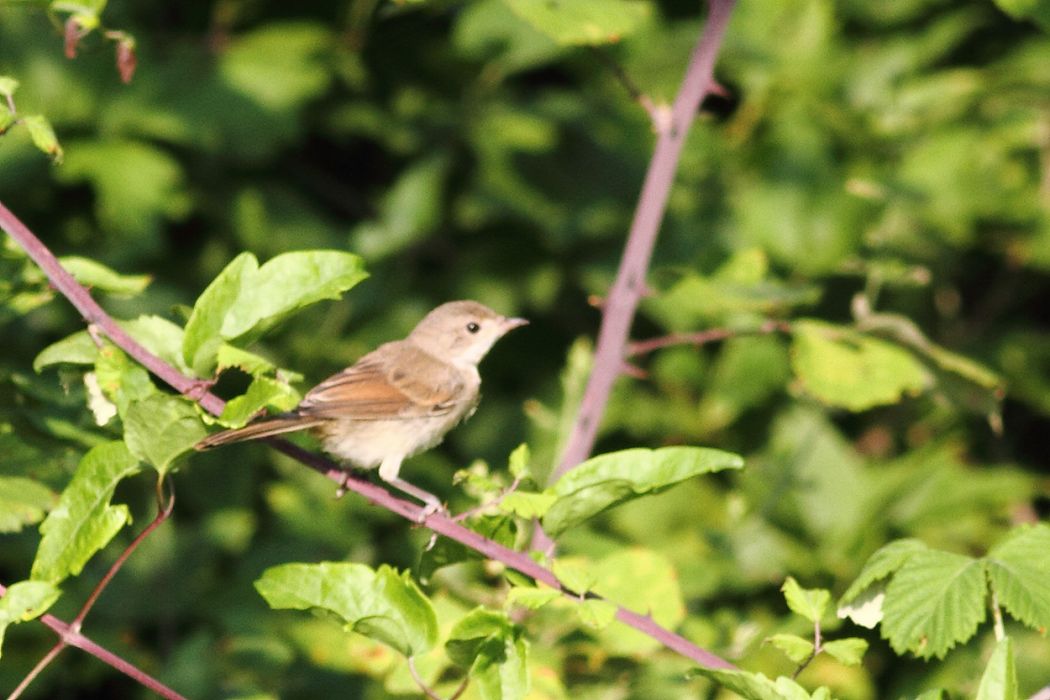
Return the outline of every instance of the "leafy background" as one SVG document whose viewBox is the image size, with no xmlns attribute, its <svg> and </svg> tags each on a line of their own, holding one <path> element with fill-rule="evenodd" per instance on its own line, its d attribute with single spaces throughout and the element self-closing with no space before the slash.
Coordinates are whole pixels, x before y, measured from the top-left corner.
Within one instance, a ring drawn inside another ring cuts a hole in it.
<svg viewBox="0 0 1050 700">
<path fill-rule="evenodd" d="M 876 384 L 887 393 L 852 405 L 835 391 L 856 377 L 821 375 L 821 326 L 810 321 L 809 346 L 775 334 L 662 350 L 637 359 L 650 376 L 618 382 L 598 450 L 694 443 L 739 452 L 747 467 L 633 502 L 560 537 L 563 553 L 597 560 L 637 545 L 649 559 L 602 561 L 610 590 L 628 593 L 617 571 L 666 582 L 674 567 L 682 633 L 753 671 L 789 676 L 795 665 L 761 640 L 776 632 L 804 633 L 778 592 L 786 576 L 842 594 L 878 547 L 903 536 L 961 554 L 983 556 L 1015 524 L 1046 516 L 1050 348 L 1046 307 L 1050 261 L 1050 43 L 1038 28 L 981 1 L 751 0 L 736 8 L 716 72 L 727 96 L 709 98 L 690 135 L 661 235 L 635 338 L 720 326 L 747 328 L 759 316 L 867 322 L 904 338 L 907 317 L 933 342 L 987 366 L 1006 380 L 1000 430 L 994 386 L 974 364 L 954 373 L 929 355 Z M 90 34 L 73 61 L 63 58 L 60 31 L 38 4 L 0 4 L 0 73 L 19 78 L 18 110 L 48 116 L 66 152 L 53 166 L 16 126 L 0 139 L 0 196 L 59 254 L 88 256 L 120 271 L 153 277 L 146 293 L 101 296 L 117 318 L 152 313 L 183 323 L 195 298 L 230 260 L 246 249 L 264 260 L 290 250 L 329 248 L 359 253 L 370 276 L 338 302 L 315 304 L 267 333 L 252 349 L 316 382 L 380 342 L 403 335 L 427 309 L 445 300 L 471 297 L 534 322 L 499 344 L 484 364 L 485 397 L 478 415 L 404 470 L 409 479 L 463 507 L 469 503 L 451 473 L 479 458 L 501 471 L 513 446 L 528 440 L 540 472 L 556 458 L 560 417 L 579 390 L 583 361 L 575 339 L 593 337 L 600 315 L 587 301 L 610 284 L 654 139 L 647 119 L 598 54 L 550 39 L 527 22 L 526 3 L 501 0 L 276 4 L 115 2 L 103 21 L 135 35 L 140 67 L 129 86 L 118 81 L 111 44 Z M 99 643 L 131 649 L 131 657 L 189 696 L 381 697 L 413 690 L 391 651 L 343 634 L 333 622 L 270 611 L 251 585 L 267 567 L 295 560 L 415 566 L 427 536 L 353 497 L 334 500 L 330 483 L 259 447 L 247 445 L 179 462 L 175 521 L 152 536 L 102 597 L 86 629 Z M 80 320 L 13 251 L 4 249 L 0 285 L 0 474 L 31 476 L 60 491 L 84 451 L 120 434 L 94 425 L 78 372 L 67 367 L 33 373 L 33 358 L 48 344 L 83 328 Z M 713 691 L 705 679 L 681 680 L 688 664 L 616 630 L 593 633 L 542 610 L 527 624 L 543 693 L 658 698 Z M 849 698 L 914 696 L 933 686 L 972 696 L 995 642 L 988 628 L 941 660 L 896 655 L 878 633 L 839 623 L 873 644 L 862 667 L 818 659 L 798 680 Z M 671 100 L 701 22 L 699 2 L 660 0 L 606 50 L 654 100 Z M 70 652 L 29 690 L 32 697 L 138 696 L 146 692 L 88 658 Z M 450 569 L 438 590 L 439 605 L 464 611 L 493 593 L 499 574 L 479 564 Z M 44 627 L 26 624 L 8 630 L 0 686 L 12 688 L 53 642 Z M 1050 678 L 1046 639 L 1009 624 L 1022 691 L 1034 692 Z M 0 581 L 25 578 L 40 536 L 29 527 L 3 536 Z M 68 619 L 117 552 L 107 550 L 68 583 L 53 612 Z M 122 483 L 115 496 L 141 525 L 152 516 L 152 481 L 144 477 Z M 216 388 L 227 397 L 244 390 L 248 378 L 233 371 Z"/>
</svg>

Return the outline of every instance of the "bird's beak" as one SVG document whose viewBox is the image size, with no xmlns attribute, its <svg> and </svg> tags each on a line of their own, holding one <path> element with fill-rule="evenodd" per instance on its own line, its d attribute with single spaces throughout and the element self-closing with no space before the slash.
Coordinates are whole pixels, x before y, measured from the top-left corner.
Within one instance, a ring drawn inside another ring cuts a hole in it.
<svg viewBox="0 0 1050 700">
<path fill-rule="evenodd" d="M 511 317 L 509 318 L 504 318 L 501 323 L 503 333 L 506 333 L 515 328 L 528 325 L 529 321 L 523 318 Z"/>
</svg>

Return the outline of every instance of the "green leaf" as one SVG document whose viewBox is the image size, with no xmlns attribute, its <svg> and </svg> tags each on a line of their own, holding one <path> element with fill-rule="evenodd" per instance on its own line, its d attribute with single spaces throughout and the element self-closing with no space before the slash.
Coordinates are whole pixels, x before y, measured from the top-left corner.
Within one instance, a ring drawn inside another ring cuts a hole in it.
<svg viewBox="0 0 1050 700">
<path fill-rule="evenodd" d="M 815 623 L 819 623 L 825 612 L 830 601 L 830 592 L 824 589 L 803 589 L 794 578 L 789 576 L 781 588 L 789 608 L 796 613 Z"/>
<path fill-rule="evenodd" d="M 763 674 L 737 670 L 726 670 L 697 667 L 692 674 L 706 677 L 748 700 L 808 700 L 812 698 L 827 697 L 825 689 L 819 689 L 811 696 L 805 689 L 789 678 L 780 677 L 773 681 Z"/>
<path fill-rule="evenodd" d="M 400 575 L 386 564 L 375 570 L 360 564 L 338 562 L 327 562 L 316 564 L 287 564 L 269 568 L 254 584 L 257 590 L 273 609 L 317 609 L 332 613 L 342 620 L 346 628 L 387 644 L 406 656 L 411 657 L 429 650 L 437 640 L 437 621 L 435 612 L 430 602 L 406 573 Z"/>
<path fill-rule="evenodd" d="M 105 396 L 115 404 L 119 413 L 123 416 L 129 404 L 133 401 L 141 400 L 156 393 L 157 389 L 153 384 L 147 371 L 131 359 L 115 345 L 105 344 L 99 351 L 95 367 L 95 373 L 99 387 Z"/>
<path fill-rule="evenodd" d="M 35 524 L 43 518 L 45 513 L 55 505 L 57 497 L 49 488 L 28 478 L 0 476 L 0 533 L 18 532 L 26 525 Z"/>
<path fill-rule="evenodd" d="M 674 629 L 685 620 L 686 608 L 679 582 L 679 573 L 668 557 L 659 552 L 638 547 L 613 552 L 588 568 L 596 580 L 592 590 L 607 600 L 643 615 L 648 615 L 665 628 Z M 659 645 L 653 639 L 623 624 L 615 624 L 601 634 L 602 646 L 614 653 L 628 656 L 654 651 Z"/>
<path fill-rule="evenodd" d="M 218 351 L 225 341 L 247 342 L 301 308 L 324 299 L 338 299 L 341 293 L 351 288 L 366 277 L 360 258 L 352 254 L 336 251 L 301 251 L 278 255 L 260 267 L 252 253 L 242 253 L 225 268 L 198 298 L 186 327 L 183 351 L 185 360 L 200 377 L 210 374 L 216 366 Z"/>
<path fill-rule="evenodd" d="M 597 456 L 579 465 L 562 476 L 548 491 L 559 497 L 543 517 L 543 528 L 553 537 L 607 509 L 644 495 L 658 493 L 682 481 L 700 474 L 742 468 L 743 460 L 737 455 L 709 448 L 683 447 L 668 447 L 655 450 L 636 448 Z"/>
<path fill-rule="evenodd" d="M 526 479 L 532 477 L 530 466 L 531 455 L 529 447 L 526 443 L 522 443 L 512 451 L 509 457 L 508 472 L 516 479 Z"/>
<path fill-rule="evenodd" d="M 219 347 L 216 357 L 217 366 L 215 370 L 219 372 L 232 367 L 236 367 L 244 372 L 255 376 L 272 371 L 276 368 L 271 362 L 258 355 L 229 344 L 223 344 Z"/>
<path fill-rule="evenodd" d="M 558 43 L 564 45 L 598 45 L 617 42 L 635 30 L 650 17 L 652 10 L 650 3 L 637 0 L 505 0 L 511 9 L 522 18 Z"/>
<path fill-rule="evenodd" d="M 520 627 L 511 622 L 505 614 L 493 612 L 484 608 L 476 608 L 461 619 L 450 632 L 444 648 L 449 658 L 457 665 L 470 669 L 470 677 L 476 685 L 478 693 L 483 700 L 516 700 L 525 697 L 529 689 L 529 680 L 527 662 L 528 646 Z"/>
<path fill-rule="evenodd" d="M 598 581 L 598 576 L 591 561 L 580 557 L 561 557 L 551 562 L 551 569 L 561 584 L 568 590 L 580 596 L 590 591 Z"/>
<path fill-rule="evenodd" d="M 867 641 L 860 638 L 851 637 L 825 642 L 822 647 L 822 651 L 830 655 L 840 662 L 847 665 L 857 665 L 861 663 L 863 657 L 869 646 Z"/>
<path fill-rule="evenodd" d="M 578 617 L 585 626 L 598 630 L 608 627 L 615 619 L 618 607 L 615 603 L 599 599 L 585 599 L 577 603 L 576 610 Z"/>
<path fill-rule="evenodd" d="M 168 320 L 155 315 L 143 315 L 135 319 L 117 322 L 130 336 L 148 350 L 181 371 L 188 371 L 181 354 L 183 335 L 182 328 Z M 99 350 L 94 340 L 87 331 L 79 331 L 47 347 L 38 354 L 33 363 L 34 370 L 38 372 L 47 367 L 58 363 L 81 364 L 94 364 L 98 359 Z"/>
<path fill-rule="evenodd" d="M 1041 523 L 1036 525 L 1023 525 L 1012 530 L 1005 540 L 994 547 L 985 558 L 986 566 L 992 587 L 998 597 L 999 604 L 1016 619 L 1037 630 L 1044 631 L 1050 627 L 1050 526 Z"/>
<path fill-rule="evenodd" d="M 802 320 L 793 325 L 792 365 L 805 390 L 827 404 L 859 412 L 878 405 L 897 403 L 904 395 L 918 395 L 930 385 L 931 379 L 923 365 L 909 351 L 889 342 L 862 334 L 847 328 L 812 320 Z"/>
<path fill-rule="evenodd" d="M 70 575 L 77 575 L 91 556 L 107 544 L 129 519 L 129 509 L 123 505 L 112 506 L 109 502 L 117 485 L 125 478 L 140 472 L 140 463 L 128 450 L 123 442 L 108 442 L 93 448 L 82 458 L 72 479 L 61 495 L 58 504 L 50 513 L 40 527 L 42 537 L 32 568 L 31 579 L 57 584 Z"/>
<path fill-rule="evenodd" d="M 122 275 L 104 265 L 90 259 L 76 256 L 66 256 L 58 259 L 62 266 L 82 285 L 119 296 L 129 297 L 137 295 L 147 287 L 153 279 L 150 275 Z"/>
<path fill-rule="evenodd" d="M 519 517 L 530 519 L 542 517 L 549 509 L 552 504 L 557 500 L 557 496 L 547 493 L 540 493 L 515 491 L 506 495 L 499 503 L 499 508 L 502 512 L 511 513 Z"/>
<path fill-rule="evenodd" d="M 970 638 L 985 618 L 985 579 L 983 562 L 966 556 L 934 550 L 913 554 L 896 573 L 886 589 L 882 633 L 898 654 L 911 651 L 922 658 L 941 657 L 956 644 Z"/>
<path fill-rule="evenodd" d="M 1050 0 L 995 0 L 996 4 L 1005 12 L 1015 19 L 1020 20 L 1029 19 L 1045 31 L 1050 32 Z"/>
<path fill-rule="evenodd" d="M 562 593 L 552 588 L 540 588 L 525 586 L 514 586 L 509 590 L 504 606 L 508 608 L 515 606 L 523 607 L 532 610 L 539 609 L 552 601 L 562 597 Z"/>
<path fill-rule="evenodd" d="M 975 700 L 1019 700 L 1020 696 L 1019 692 L 1016 668 L 1016 662 L 1011 639 L 1006 636 L 998 641 L 982 676 Z"/>
<path fill-rule="evenodd" d="M 61 163 L 64 155 L 62 148 L 49 121 L 43 115 L 29 115 L 21 118 L 28 130 L 32 141 L 37 148 L 50 156 L 56 164 Z"/>
<path fill-rule="evenodd" d="M 38 373 L 51 365 L 64 363 L 75 364 L 93 364 L 98 360 L 99 349 L 87 331 L 80 331 L 53 343 L 42 350 L 33 361 L 33 369 Z"/>
<path fill-rule="evenodd" d="M 199 418 L 193 405 L 189 401 L 167 394 L 155 393 L 143 399 L 130 402 L 124 416 L 124 440 L 132 454 L 153 466 L 161 475 L 165 474 L 173 461 L 180 455 L 189 450 L 208 433 Z"/>
<path fill-rule="evenodd" d="M 245 394 L 234 398 L 227 402 L 222 413 L 219 417 L 219 421 L 222 425 L 233 428 L 242 427 L 261 410 L 268 407 L 281 411 L 288 411 L 297 406 L 302 397 L 297 391 L 285 383 L 263 376 L 256 376 Z"/>
<path fill-rule="evenodd" d="M 56 586 L 49 582 L 29 580 L 17 582 L 7 587 L 6 593 L 0 599 L 0 647 L 1 649 L 7 627 L 12 624 L 27 621 L 40 616 L 57 600 L 61 592 Z"/>
<path fill-rule="evenodd" d="M 814 646 L 813 642 L 796 635 L 780 633 L 772 635 L 765 640 L 784 653 L 796 664 L 800 664 L 811 658 L 813 654 Z"/>
<path fill-rule="evenodd" d="M 902 539 L 891 542 L 882 547 L 869 557 L 860 573 L 839 600 L 839 606 L 844 605 L 852 601 L 873 583 L 888 576 L 904 565 L 911 556 L 929 550 L 924 543 L 916 539 Z"/>
</svg>

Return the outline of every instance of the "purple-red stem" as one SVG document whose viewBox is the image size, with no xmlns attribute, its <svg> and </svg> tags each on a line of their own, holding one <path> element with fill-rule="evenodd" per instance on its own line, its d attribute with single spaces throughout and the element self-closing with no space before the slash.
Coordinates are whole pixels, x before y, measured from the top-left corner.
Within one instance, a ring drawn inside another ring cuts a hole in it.
<svg viewBox="0 0 1050 700">
<path fill-rule="evenodd" d="M 71 625 L 49 614 L 45 614 L 39 618 L 42 623 L 50 628 L 59 635 L 61 641 L 66 645 L 78 648 L 86 652 L 135 680 L 159 695 L 170 700 L 186 700 L 186 698 L 135 666 L 74 630 Z M 7 588 L 0 583 L 0 597 L 6 594 Z M 48 655 L 53 655 L 57 653 L 54 647 Z"/>
<path fill-rule="evenodd" d="M 116 344 L 166 382 L 183 393 L 191 395 L 213 414 L 221 413 L 224 401 L 210 392 L 201 392 L 200 383 L 185 376 L 133 340 L 91 297 L 87 291 L 69 274 L 41 241 L 0 202 L 0 227 L 8 232 L 43 270 L 54 286 L 69 299 L 89 323 L 94 323 Z M 577 598 L 577 594 L 562 585 L 555 576 L 524 553 L 514 551 L 459 525 L 443 514 L 433 513 L 423 521 L 428 528 L 524 574 Z M 284 440 L 270 438 L 269 443 L 277 449 L 361 495 L 371 502 L 398 514 L 413 522 L 418 522 L 423 513 L 422 507 L 391 495 L 386 489 L 359 478 L 349 477 L 339 465 L 319 455 L 311 453 Z M 619 606 L 617 614 L 621 620 L 655 639 L 665 646 L 702 665 L 713 668 L 733 668 L 732 664 L 649 620 L 639 626 L 638 621 L 648 620 Z"/>
<path fill-rule="evenodd" d="M 603 304 L 602 321 L 597 342 L 592 372 L 575 422 L 560 462 L 550 476 L 551 482 L 589 457 L 594 445 L 598 429 L 615 380 L 622 372 L 631 325 L 640 299 L 646 287 L 645 280 L 684 142 L 702 100 L 714 83 L 713 69 L 736 0 L 710 0 L 708 19 L 691 57 L 677 97 L 674 102 L 670 124 L 658 134 L 616 278 Z M 533 542 L 542 549 L 544 543 Z"/>
</svg>

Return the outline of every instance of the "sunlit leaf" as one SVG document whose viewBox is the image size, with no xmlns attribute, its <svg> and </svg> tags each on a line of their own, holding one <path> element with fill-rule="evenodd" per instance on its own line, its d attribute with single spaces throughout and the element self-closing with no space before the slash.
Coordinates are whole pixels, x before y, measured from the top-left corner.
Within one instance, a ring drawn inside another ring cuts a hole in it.
<svg viewBox="0 0 1050 700">
<path fill-rule="evenodd" d="M 864 654 L 868 650 L 868 641 L 860 638 L 844 638 L 830 641 L 824 643 L 822 648 L 824 652 L 835 658 L 838 662 L 848 665 L 856 665 L 860 664 Z"/>
<path fill-rule="evenodd" d="M 1044 631 L 1050 627 L 1050 525 L 1040 524 L 1015 528 L 1006 539 L 994 547 L 985 558 L 989 579 L 1001 605 L 1016 619 L 1037 630 Z"/>
<path fill-rule="evenodd" d="M 0 600 L 0 646 L 1 648 L 7 627 L 12 624 L 27 621 L 40 616 L 60 597 L 60 590 L 53 584 L 49 582 L 28 580 L 15 583 L 8 586 L 6 592 Z"/>
<path fill-rule="evenodd" d="M 509 620 L 505 614 L 491 611 L 484 608 L 476 608 L 454 625 L 445 644 L 445 649 L 450 659 L 459 666 L 470 669 L 470 676 L 477 685 L 478 694 L 485 700 L 519 699 L 525 696 L 529 688 L 529 681 L 527 669 L 528 644 L 522 633 L 522 629 Z"/>
<path fill-rule="evenodd" d="M 407 573 L 401 574 L 385 565 L 374 570 L 364 565 L 344 562 L 327 562 L 316 564 L 287 564 L 268 568 L 254 586 L 272 608 L 279 609 L 315 609 L 335 614 L 348 629 L 380 641 L 410 657 L 429 650 L 437 641 L 437 621 L 433 607 Z"/>
<path fill-rule="evenodd" d="M 175 459 L 188 450 L 206 435 L 206 431 L 190 401 L 166 394 L 156 393 L 130 403 L 123 417 L 125 428 L 124 438 L 130 452 L 137 457 L 150 464 L 162 474 L 166 473 Z"/>
<path fill-rule="evenodd" d="M 1012 641 L 1009 637 L 1004 637 L 998 641 L 981 678 L 975 700 L 1017 700 L 1021 697 L 1018 686 L 1016 663 Z"/>
<path fill-rule="evenodd" d="M 781 588 L 788 606 L 793 612 L 804 617 L 811 622 L 818 623 L 824 615 L 830 600 L 830 592 L 824 589 L 803 589 L 794 578 L 789 576 Z"/>
<path fill-rule="evenodd" d="M 898 655 L 909 651 L 922 658 L 943 657 L 953 646 L 970 638 L 986 616 L 984 566 L 980 560 L 944 551 L 930 550 L 913 554 L 901 567 L 887 586 L 881 631 Z"/>
<path fill-rule="evenodd" d="M 43 519 L 45 513 L 55 505 L 57 497 L 49 488 L 29 478 L 0 476 L 0 533 L 19 532 L 24 526 L 34 524 Z"/>
<path fill-rule="evenodd" d="M 112 538 L 129 520 L 129 509 L 123 505 L 110 505 L 110 500 L 117 485 L 124 479 L 140 471 L 140 461 L 130 453 L 123 442 L 108 442 L 91 449 L 80 462 L 72 479 L 61 495 L 58 503 L 40 526 L 42 537 L 32 568 L 31 579 L 57 584 L 68 576 L 79 574 L 87 560 L 109 542 Z"/>
<path fill-rule="evenodd" d="M 91 259 L 75 256 L 66 256 L 59 259 L 62 266 L 81 284 L 88 287 L 120 296 L 135 296 L 144 290 L 152 280 L 151 275 L 123 275 Z"/>
<path fill-rule="evenodd" d="M 559 497 L 543 517 L 543 526 L 550 535 L 555 536 L 607 509 L 646 494 L 657 493 L 694 476 L 729 469 L 739 469 L 744 465 L 741 457 L 730 453 L 708 448 L 684 447 L 668 447 L 655 450 L 630 449 L 598 456 L 584 462 L 562 476 L 549 490 Z"/>
<path fill-rule="evenodd" d="M 616 42 L 634 30 L 651 15 L 652 9 L 650 3 L 637 0 L 504 0 L 515 13 L 560 44 L 597 45 Z"/>
<path fill-rule="evenodd" d="M 767 642 L 787 655 L 794 663 L 801 664 L 812 656 L 814 648 L 812 640 L 808 640 L 793 634 L 779 633 L 781 634 L 775 634 L 766 639 Z"/>
</svg>

